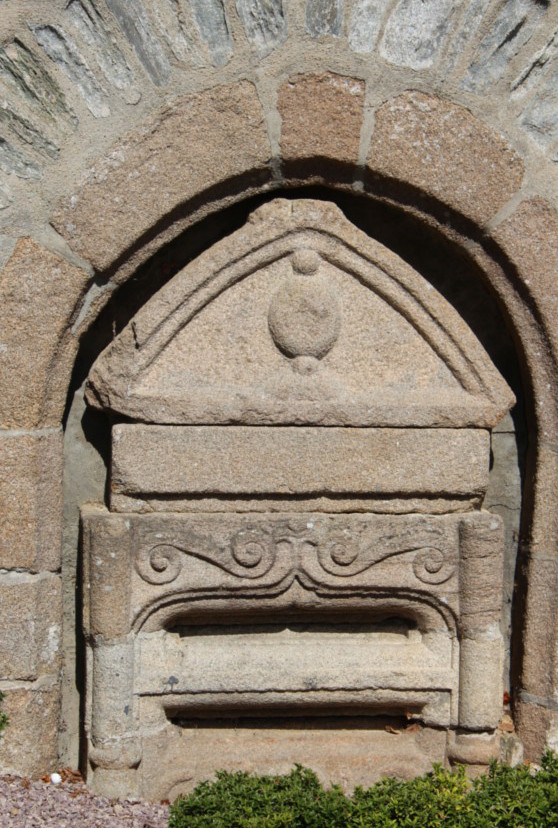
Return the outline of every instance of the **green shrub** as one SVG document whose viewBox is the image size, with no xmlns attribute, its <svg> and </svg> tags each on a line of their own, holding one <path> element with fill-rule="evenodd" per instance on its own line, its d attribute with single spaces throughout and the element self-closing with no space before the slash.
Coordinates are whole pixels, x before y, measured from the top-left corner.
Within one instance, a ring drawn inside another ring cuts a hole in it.
<svg viewBox="0 0 558 828">
<path fill-rule="evenodd" d="M 548 751 L 538 773 L 532 775 L 528 766 L 509 767 L 493 763 L 487 775 L 470 783 L 462 767 L 452 773 L 436 766 L 431 774 L 406 782 L 394 779 L 385 779 L 368 789 L 356 788 L 352 797 L 346 797 L 337 785 L 325 792 L 313 771 L 298 766 L 287 776 L 252 776 L 246 773 L 218 772 L 216 782 L 203 782 L 188 796 L 178 798 L 170 810 L 169 828 L 558 828 L 558 757 Z"/>
<path fill-rule="evenodd" d="M 1 707 L 2 702 L 4 697 L 3 693 L 0 690 L 0 733 L 1 733 L 8 723 L 8 718 L 6 714 L 2 712 Z"/>
<path fill-rule="evenodd" d="M 469 804 L 468 821 L 464 823 L 468 828 L 483 828 L 487 826 L 496 826 L 506 828 L 554 828 L 558 825 L 558 756 L 548 751 L 543 758 L 541 770 L 533 777 L 527 766 L 522 765 L 512 768 L 494 763 L 486 776 L 476 780 Z"/>
</svg>

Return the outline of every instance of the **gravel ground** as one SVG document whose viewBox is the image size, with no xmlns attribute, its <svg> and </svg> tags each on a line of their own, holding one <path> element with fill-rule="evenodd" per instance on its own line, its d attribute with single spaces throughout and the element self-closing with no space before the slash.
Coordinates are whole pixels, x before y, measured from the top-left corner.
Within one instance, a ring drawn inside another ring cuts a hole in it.
<svg viewBox="0 0 558 828">
<path fill-rule="evenodd" d="M 63 782 L 55 786 L 46 775 L 42 781 L 34 781 L 24 778 L 10 776 L 0 777 L 0 828 L 168 828 L 168 805 L 159 805 L 131 800 L 116 800 L 94 795 L 87 789 L 78 773 L 67 769 L 61 772 Z"/>
</svg>

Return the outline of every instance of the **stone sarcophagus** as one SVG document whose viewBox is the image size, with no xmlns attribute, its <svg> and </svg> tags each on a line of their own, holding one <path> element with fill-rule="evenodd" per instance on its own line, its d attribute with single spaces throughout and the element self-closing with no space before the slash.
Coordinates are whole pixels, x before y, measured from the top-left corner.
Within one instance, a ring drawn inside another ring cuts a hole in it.
<svg viewBox="0 0 558 828">
<path fill-rule="evenodd" d="M 494 751 L 502 697 L 502 529 L 500 519 L 481 509 L 489 475 L 490 431 L 513 404 L 513 395 L 464 321 L 418 272 L 351 225 L 335 206 L 326 202 L 277 200 L 256 210 L 245 226 L 188 265 L 146 304 L 97 361 L 89 374 L 88 402 L 113 413 L 110 503 L 82 509 L 86 638 L 88 643 L 86 724 L 90 781 L 107 794 L 133 793 L 150 798 L 170 798 L 221 767 L 283 772 L 296 761 L 313 767 L 328 781 L 370 784 L 381 772 L 408 776 L 428 769 L 433 759 L 484 764 Z"/>
</svg>

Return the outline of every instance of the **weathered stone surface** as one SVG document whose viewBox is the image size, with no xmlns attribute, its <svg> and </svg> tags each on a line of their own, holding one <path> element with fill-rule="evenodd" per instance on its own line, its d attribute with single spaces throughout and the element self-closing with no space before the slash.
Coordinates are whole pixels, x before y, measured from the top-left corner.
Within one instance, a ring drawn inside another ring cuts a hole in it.
<svg viewBox="0 0 558 828">
<path fill-rule="evenodd" d="M 61 609 L 61 591 L 60 576 L 53 574 L 30 575 L 21 573 L 0 574 L 0 625 L 2 632 L 0 643 L 0 681 L 34 680 L 45 674 L 55 675 L 60 663 Z"/>
<path fill-rule="evenodd" d="M 444 100 L 418 92 L 409 92 L 379 107 L 375 116 L 375 127 L 368 156 L 367 169 L 373 176 L 382 175 L 415 187 L 480 224 L 487 222 L 521 186 L 524 168 L 519 157 L 508 147 L 503 138 L 490 130 L 463 108 Z"/>
<path fill-rule="evenodd" d="M 201 45 L 198 41 L 197 33 L 191 15 L 186 7 L 179 4 L 177 0 L 164 0 L 159 3 L 150 6 L 150 11 L 167 46 L 177 60 L 199 68 L 206 62 L 202 53 Z"/>
<path fill-rule="evenodd" d="M 558 452 L 554 449 L 558 441 L 542 430 L 539 440 L 541 458 L 538 463 L 536 495 L 538 499 L 537 508 L 540 512 L 533 524 L 530 537 L 524 548 L 519 572 L 523 582 L 528 584 L 522 632 L 522 641 L 525 651 L 520 689 L 518 695 L 521 706 L 519 713 L 519 734 L 524 741 L 528 758 L 540 754 L 544 746 L 547 735 L 545 721 L 549 722 L 551 712 L 558 706 L 558 695 L 556 688 L 556 664 L 545 653 L 556 651 L 556 619 L 558 612 L 558 567 L 554 552 L 556 543 L 555 481 L 558 473 Z"/>
<path fill-rule="evenodd" d="M 106 488 L 106 467 L 102 456 L 99 452 L 99 436 L 102 432 L 102 419 L 86 412 L 82 386 L 76 391 L 66 419 L 64 431 L 64 461 L 62 558 L 61 567 L 63 602 L 62 648 L 64 656 L 64 667 L 61 678 L 62 699 L 61 703 L 59 745 L 59 762 L 62 767 L 79 767 L 79 747 L 76 736 L 80 720 L 80 694 L 76 685 L 76 678 L 82 653 L 80 643 L 82 639 L 75 634 L 81 623 L 80 612 L 87 603 L 89 591 L 81 589 L 81 577 L 86 559 L 80 540 L 80 508 L 83 503 L 103 502 Z M 82 593 L 82 605 L 78 607 L 75 598 L 77 591 Z M 115 591 L 122 597 L 123 587 Z M 97 439 L 91 440 L 92 428 Z"/>
<path fill-rule="evenodd" d="M 282 120 L 281 143 L 282 156 L 285 162 L 308 158 L 326 158 L 354 165 L 358 159 L 364 99 L 364 84 L 362 80 L 329 73 L 314 75 L 301 75 L 292 77 L 278 92 L 278 110 Z M 334 122 L 335 129 L 330 128 Z"/>
<path fill-rule="evenodd" d="M 9 187 L 4 182 L 0 182 L 0 210 L 4 210 L 8 208 L 13 202 L 13 198 L 12 193 Z"/>
<path fill-rule="evenodd" d="M 131 44 L 141 63 L 155 85 L 162 86 L 167 83 L 170 75 L 170 66 L 161 44 L 155 34 L 146 11 L 139 0 L 107 0 L 107 5 L 116 17 L 119 25 Z"/>
<path fill-rule="evenodd" d="M 19 100 L 36 112 L 49 123 L 56 126 L 60 133 L 77 125 L 77 119 L 68 104 L 62 91 L 42 64 L 37 55 L 33 52 L 19 39 L 14 39 L 0 49 L 0 80 L 13 91 Z"/>
<path fill-rule="evenodd" d="M 389 0 L 355 0 L 348 36 L 350 48 L 357 53 L 371 53 L 375 48 L 384 15 L 390 5 Z"/>
<path fill-rule="evenodd" d="M 79 191 L 60 205 L 52 222 L 75 250 L 102 270 L 174 208 L 206 189 L 237 175 L 265 170 L 271 155 L 259 100 L 253 85 L 245 81 L 232 86 L 223 86 L 183 98 L 165 109 L 139 132 L 122 141 L 106 158 L 98 162 Z M 142 211 L 128 209 L 134 200 Z"/>
<path fill-rule="evenodd" d="M 236 0 L 236 7 L 245 29 L 248 39 L 261 55 L 267 54 L 285 40 L 287 36 L 287 26 L 283 9 L 283 0 Z"/>
<path fill-rule="evenodd" d="M 547 144 L 558 136 L 558 97 L 556 90 L 558 83 L 558 69 L 550 74 L 542 88 L 527 107 L 522 118 L 522 122 L 532 137 L 544 145 Z M 552 160 L 556 161 L 556 154 Z"/>
<path fill-rule="evenodd" d="M 547 742 L 549 749 L 557 753 L 558 751 L 558 711 L 552 709 L 549 725 L 547 732 Z M 524 758 L 521 751 L 521 757 L 520 761 Z M 522 752 L 522 745 L 521 750 Z"/>
<path fill-rule="evenodd" d="M 521 97 L 527 93 L 531 93 L 545 86 L 544 79 L 555 70 L 555 62 L 558 52 L 558 29 L 548 33 L 545 44 L 533 54 L 529 55 L 526 62 L 522 67 L 512 84 L 513 97 Z"/>
<path fill-rule="evenodd" d="M 85 592 L 84 624 L 86 636 L 103 641 L 123 640 L 131 630 L 155 632 L 196 621 L 219 624 L 235 619 L 239 623 L 252 624 L 258 598 L 257 620 L 277 625 L 282 618 L 307 618 L 310 623 L 318 623 L 328 606 L 333 613 L 344 607 L 344 622 L 367 619 L 373 627 L 387 615 L 403 618 L 393 642 L 400 644 L 422 644 L 410 631 L 416 626 L 423 632 L 442 673 L 448 669 L 446 646 L 448 631 L 447 610 L 459 615 L 459 528 L 462 515 L 404 515 L 308 513 L 303 512 L 232 514 L 222 513 L 122 515 L 109 513 L 103 507 L 87 506 L 82 510 L 85 564 L 84 571 Z M 410 687 L 399 673 L 395 684 L 381 685 L 385 688 Z M 487 584 L 499 586 L 497 570 L 487 578 Z M 482 526 L 487 517 L 475 515 L 471 518 Z M 428 603 L 416 598 L 428 594 Z M 115 582 L 126 585 L 115 590 Z M 466 595 L 463 601 L 476 599 Z"/>
<path fill-rule="evenodd" d="M 102 88 L 87 64 L 84 56 L 80 53 L 76 44 L 60 27 L 52 25 L 32 25 L 32 30 L 38 43 L 42 46 L 49 58 L 57 64 L 76 87 L 86 104 L 90 112 L 96 117 L 107 117 L 111 114 L 107 98 Z"/>
<path fill-rule="evenodd" d="M 36 164 L 3 138 L 0 138 L 0 169 L 9 175 L 13 174 L 20 178 L 29 179 L 39 179 L 41 175 L 40 169 Z"/>
<path fill-rule="evenodd" d="M 539 197 L 523 201 L 512 214 L 495 228 L 492 234 L 494 239 L 504 250 L 507 256 L 513 261 L 526 288 L 546 322 L 546 330 L 552 339 L 555 352 L 558 356 L 558 334 L 556 330 L 556 320 L 558 312 L 558 294 L 555 288 L 558 265 L 558 213 L 554 207 Z"/>
<path fill-rule="evenodd" d="M 6 125 L 9 130 L 25 143 L 39 153 L 55 159 L 59 156 L 59 147 L 48 137 L 24 116 L 20 115 L 6 100 L 0 108 L 0 124 Z M 29 175 L 26 177 L 38 177 L 35 175 Z M 17 174 L 16 169 L 12 171 Z"/>
<path fill-rule="evenodd" d="M 349 793 L 359 784 L 367 787 L 386 775 L 407 778 L 430 771 L 432 763 L 444 761 L 445 737 L 442 731 L 425 728 L 402 730 L 393 735 L 384 728 L 390 719 L 367 720 L 347 718 L 341 731 L 322 719 L 308 715 L 303 720 L 296 718 L 252 720 L 240 726 L 235 722 L 166 724 L 166 730 L 149 738 L 141 767 L 142 789 L 152 791 L 153 799 L 175 798 L 178 794 L 191 792 L 198 780 L 212 778 L 216 766 L 234 772 L 240 769 L 251 773 L 288 774 L 292 768 L 293 760 L 315 770 L 324 786 L 337 782 Z M 190 764 L 185 768 L 184 756 L 190 757 Z M 145 698 L 144 703 L 147 717 L 149 701 Z"/>
<path fill-rule="evenodd" d="M 328 34 L 338 36 L 341 32 L 344 4 L 343 0 L 307 0 L 306 5 L 306 29 L 312 36 L 317 37 Z"/>
<path fill-rule="evenodd" d="M 553 32 L 544 46 L 537 52 L 529 57 L 528 63 L 524 66 L 512 85 L 512 99 L 527 100 L 522 118 L 522 123 L 532 137 L 545 147 L 558 135 L 558 97 L 556 92 L 558 77 L 557 59 L 558 55 L 558 30 Z M 554 153 L 553 161 L 557 159 Z"/>
<path fill-rule="evenodd" d="M 200 32 L 201 36 L 206 42 L 215 66 L 220 67 L 227 64 L 233 54 L 233 42 L 230 32 L 223 0 L 189 0 L 195 22 Z"/>
<path fill-rule="evenodd" d="M 89 375 L 88 401 L 137 420 L 173 424 L 210 423 L 403 427 L 472 427 L 495 425 L 514 398 L 468 327 L 431 285 L 392 253 L 357 230 L 334 205 L 325 202 L 276 200 L 254 212 L 247 224 L 190 264 L 153 297 L 97 360 Z"/>
<path fill-rule="evenodd" d="M 447 49 L 447 58 L 444 64 L 444 71 L 449 73 L 453 70 L 475 35 L 483 20 L 484 15 L 492 0 L 468 0 L 461 5 L 464 6 L 458 31 L 453 33 L 453 37 Z"/>
<path fill-rule="evenodd" d="M 531 607 L 531 620 L 534 628 L 536 620 L 539 635 L 532 634 L 528 658 L 538 664 L 538 675 L 532 678 L 530 682 L 525 681 L 523 685 L 525 692 L 539 698 L 548 700 L 554 692 L 551 688 L 552 665 L 542 659 L 546 643 L 543 636 L 553 634 L 553 620 L 555 616 L 556 598 L 555 584 L 557 576 L 557 568 L 556 563 L 549 553 L 551 549 L 545 548 L 540 542 L 533 545 L 527 576 L 535 594 L 540 595 L 538 608 Z"/>
<path fill-rule="evenodd" d="M 530 40 L 544 20 L 548 10 L 547 3 L 534 3 L 529 0 L 510 0 L 499 4 L 498 13 L 478 47 L 463 83 L 464 88 L 478 92 L 487 88 L 505 74 L 511 61 Z"/>
<path fill-rule="evenodd" d="M 464 636 L 460 643 L 460 653 L 459 722 L 461 728 L 473 731 L 491 731 L 496 728 L 502 715 L 502 694 L 503 644 L 499 621 L 490 628 L 473 636 Z"/>
<path fill-rule="evenodd" d="M 461 729 L 476 731 L 490 731 L 496 728 L 502 714 L 502 688 L 503 644 L 500 622 L 502 601 L 503 550 L 504 544 L 503 523 L 498 517 L 485 514 L 485 521 L 464 516 L 460 524 L 460 621 L 459 722 Z"/>
<path fill-rule="evenodd" d="M 93 651 L 93 685 L 91 719 L 91 736 L 93 743 L 100 747 L 114 745 L 115 740 L 127 737 L 134 728 L 135 724 L 131 708 L 134 679 L 134 654 L 133 641 L 129 639 L 115 641 L 108 644 L 100 643 Z M 126 764 L 126 758 L 121 755 L 121 761 L 115 760 L 119 763 Z"/>
<path fill-rule="evenodd" d="M 458 5 L 449 0 L 428 3 L 423 0 L 399 0 L 389 17 L 380 46 L 380 54 L 391 63 L 417 70 L 429 69 L 436 60 L 438 53 L 451 29 L 454 14 Z"/>
<path fill-rule="evenodd" d="M 109 521 L 99 519 L 106 516 L 105 510 L 91 507 L 86 510 L 82 533 L 84 586 L 83 595 L 83 623 L 85 634 L 93 636 L 103 636 L 107 641 L 127 635 L 130 629 L 130 543 L 129 522 L 124 518 L 116 517 Z M 94 531 L 94 545 L 91 537 Z"/>
<path fill-rule="evenodd" d="M 122 52 L 108 28 L 107 22 L 100 9 L 92 0 L 71 0 L 67 7 L 67 13 L 71 23 L 79 33 L 87 45 L 93 49 L 97 63 L 109 83 L 117 89 L 123 91 L 125 99 L 130 103 L 137 103 L 142 95 L 135 83 L 133 74 Z"/>
<path fill-rule="evenodd" d="M 33 571 L 56 570 L 60 565 L 62 490 L 62 433 L 55 433 L 6 436 L 0 431 L 0 526 L 0 569 L 26 568 Z"/>
<path fill-rule="evenodd" d="M 461 630 L 466 635 L 472 636 L 479 631 L 492 630 L 493 625 L 499 625 L 502 588 L 502 570 L 503 524 L 499 517 L 485 513 L 481 516 L 464 516 L 460 522 L 460 550 L 462 562 L 462 569 L 460 576 L 461 601 L 460 605 L 461 619 Z"/>
<path fill-rule="evenodd" d="M 456 732 L 452 731 L 448 734 L 447 757 L 451 766 L 460 765 L 467 765 L 469 776 L 476 776 L 486 772 L 486 766 L 494 759 L 505 761 L 500 753 L 501 737 L 500 732 L 482 732 L 476 733 Z"/>
<path fill-rule="evenodd" d="M 522 459 L 521 444 L 518 445 L 518 436 L 513 429 L 513 424 L 510 417 L 506 417 L 492 434 L 491 447 L 493 460 L 487 492 L 483 505 L 485 509 L 500 516 L 503 521 L 505 529 L 504 560 L 504 599 L 502 609 L 501 625 L 506 643 L 506 659 L 504 670 L 506 685 L 505 689 L 509 691 L 508 683 L 512 617 L 512 604 L 516 588 L 516 562 L 520 529 L 521 507 L 521 463 Z"/>
<path fill-rule="evenodd" d="M 0 277 L 0 426 L 10 428 L 30 428 L 40 425 L 58 425 L 65 405 L 71 363 L 77 344 L 73 339 L 70 326 L 77 300 L 89 281 L 89 275 L 27 237 L 19 240 Z"/>
<path fill-rule="evenodd" d="M 488 432 L 483 430 L 425 429 L 420 430 L 315 428 L 307 427 L 199 427 L 118 425 L 113 428 L 111 487 L 113 493 L 131 496 L 201 494 L 308 496 L 313 494 L 371 496 L 433 495 L 476 499 L 484 493 L 488 480 Z"/>
<path fill-rule="evenodd" d="M 239 719 L 245 733 L 256 711 L 262 729 L 273 740 L 275 729 L 292 730 L 288 717 L 305 711 L 304 726 L 281 746 L 286 760 L 321 764 L 312 747 L 314 729 L 311 717 L 319 714 L 327 732 L 338 730 L 338 723 L 327 716 L 344 716 L 341 740 L 348 750 L 359 751 L 360 740 L 351 734 L 350 717 L 373 712 L 411 717 L 421 723 L 493 731 L 501 706 L 501 638 L 490 625 L 501 604 L 502 522 L 486 513 L 467 516 L 418 516 L 289 514 L 245 515 L 115 515 L 90 506 L 83 511 L 87 586 L 91 595 L 85 630 L 92 647 L 88 684 L 91 784 L 99 790 L 116 792 L 122 776 L 138 795 L 157 796 L 163 779 L 166 792 L 183 778 L 196 783 L 211 754 L 193 742 L 174 763 L 164 762 L 156 780 L 150 765 L 155 747 L 173 756 L 176 737 L 202 721 L 226 734 L 232 758 L 239 745 L 227 718 Z M 130 595 L 119 604 L 106 587 L 115 582 L 130 584 Z M 475 734 L 474 757 L 481 764 L 487 760 L 483 736 Z M 491 680 L 477 679 L 474 667 L 481 662 Z M 397 763 L 398 775 L 413 774 L 417 768 Z"/>
<path fill-rule="evenodd" d="M 13 253 L 17 240 L 16 238 L 6 235 L 0 235 L 0 274 Z"/>
<path fill-rule="evenodd" d="M 147 634 L 138 639 L 136 692 L 142 695 L 176 695 L 176 706 L 186 715 L 200 713 L 205 708 L 220 708 L 222 713 L 235 711 L 250 715 L 264 708 L 291 706 L 325 708 L 331 703 L 340 702 L 357 710 L 369 709 L 391 703 L 396 707 L 401 705 L 404 697 L 418 705 L 429 704 L 432 723 L 449 725 L 449 705 L 446 700 L 424 690 L 453 690 L 454 680 L 451 668 L 451 639 L 446 635 L 428 637 L 428 647 L 423 641 L 420 633 L 409 632 L 404 625 L 361 624 L 327 625 L 291 624 L 268 624 L 264 628 L 247 625 L 232 628 L 224 635 L 214 628 L 185 628 L 179 633 Z M 245 694 L 244 698 L 226 699 L 230 693 Z M 178 679 L 169 686 L 168 677 L 171 673 Z M 313 687 L 309 687 L 309 675 L 313 681 Z M 435 716 L 436 702 L 440 708 Z"/>
<path fill-rule="evenodd" d="M 548 705 L 547 700 L 534 697 L 522 693 L 517 703 L 516 718 L 516 725 L 519 729 L 523 743 L 526 760 L 538 761 L 541 751 L 541 745 L 545 740 L 552 720 L 556 715 Z"/>
<path fill-rule="evenodd" d="M 513 768 L 524 763 L 524 749 L 523 744 L 517 733 L 513 732 L 508 733 L 502 733 L 500 739 L 500 754 L 499 758 L 501 762 Z"/>
<path fill-rule="evenodd" d="M 57 738 L 59 703 L 59 696 L 55 678 L 45 677 L 34 683 L 22 683 L 0 682 L 0 689 L 4 695 L 2 710 L 10 718 L 10 726 L 3 732 L 0 743 L 0 766 L 2 773 L 13 773 L 19 775 L 38 776 L 58 769 L 57 756 Z"/>
</svg>

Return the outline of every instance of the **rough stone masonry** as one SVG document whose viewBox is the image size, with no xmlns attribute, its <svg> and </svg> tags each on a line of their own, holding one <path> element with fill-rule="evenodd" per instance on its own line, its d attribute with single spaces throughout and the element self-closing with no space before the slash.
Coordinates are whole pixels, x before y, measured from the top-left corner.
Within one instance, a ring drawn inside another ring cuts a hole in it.
<svg viewBox="0 0 558 828">
<path fill-rule="evenodd" d="M 0 689 L 11 724 L 0 739 L 0 771 L 34 775 L 81 762 L 91 788 L 112 795 L 170 798 L 221 768 L 282 772 L 298 761 L 348 788 L 389 773 L 405 777 L 427 770 L 433 761 L 483 768 L 492 756 L 538 758 L 545 745 L 558 749 L 558 392 L 557 373 L 558 251 L 558 7 L 530 0 L 447 2 L 346 0 L 0 0 Z"/>
</svg>

